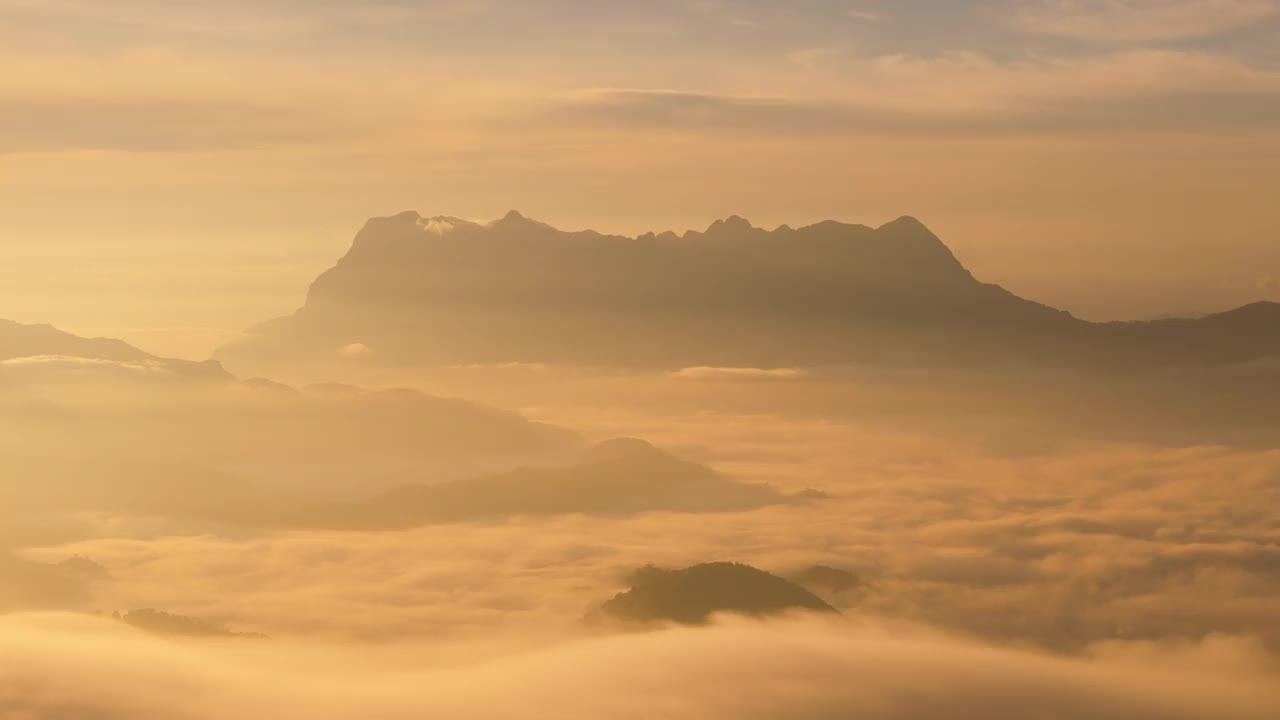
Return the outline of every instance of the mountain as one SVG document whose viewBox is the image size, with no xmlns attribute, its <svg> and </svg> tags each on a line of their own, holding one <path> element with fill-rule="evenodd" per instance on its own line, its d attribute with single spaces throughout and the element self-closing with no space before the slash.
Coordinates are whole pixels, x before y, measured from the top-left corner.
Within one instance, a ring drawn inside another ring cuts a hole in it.
<svg viewBox="0 0 1280 720">
<path fill-rule="evenodd" d="M 698 565 L 675 571 L 648 566 L 633 574 L 632 588 L 607 601 L 591 618 L 643 624 L 670 622 L 689 625 L 705 624 L 717 612 L 761 617 L 791 611 L 805 611 L 836 614 L 836 610 L 813 594 L 788 580 L 743 564 L 721 562 Z"/>
<path fill-rule="evenodd" d="M 450 479 L 504 471 L 532 462 L 556 462 L 583 452 L 582 440 L 570 430 L 530 420 L 517 413 L 410 390 L 365 390 L 353 387 L 340 394 L 297 390 L 273 382 L 198 384 L 193 388 L 149 383 L 118 393 L 83 392 L 80 385 L 10 398 L 0 392 L 0 454 L 10 469 L 23 477 L 0 505 L 0 528 L 12 517 L 86 511 L 236 525 L 274 523 L 303 505 L 325 499 L 366 498 L 423 477 Z M 93 438 L 93 442 L 68 442 L 69 438 Z"/>
<path fill-rule="evenodd" d="M 724 477 L 702 464 L 679 459 L 643 441 L 624 437 L 599 444 L 580 464 L 554 467 L 525 467 L 513 471 L 431 485 L 408 485 L 360 502 L 333 504 L 312 508 L 295 519 L 304 526 L 352 529 L 397 529 L 437 523 L 483 520 L 521 515 L 548 515 L 563 514 L 622 515 L 653 511 L 698 513 L 740 511 L 809 499 L 785 495 L 767 486 L 743 483 Z"/>
<path fill-rule="evenodd" d="M 195 362 L 158 357 L 116 339 L 80 337 L 60 330 L 50 325 L 28 325 L 0 319 L 0 366 L 11 372 L 49 373 L 64 377 L 74 371 L 76 375 L 93 374 L 112 374 L 138 378 L 230 381 L 231 377 L 217 361 Z"/>
<path fill-rule="evenodd" d="M 370 390 L 350 385 L 311 385 L 301 390 L 266 378 L 236 379 L 216 361 L 195 362 L 158 357 L 116 339 L 78 337 L 47 325 L 26 325 L 0 319 L 0 381 L 39 381 L 139 379 L 173 379 L 215 381 L 183 394 L 169 392 L 170 385 L 158 385 L 137 408 L 127 405 L 128 412 L 146 408 L 151 414 L 120 417 L 91 431 L 96 438 L 117 432 L 171 438 L 164 451 L 174 450 L 173 435 L 186 434 L 183 443 L 207 450 L 224 442 L 236 447 L 236 458 L 259 456 L 250 446 L 268 448 L 271 455 L 318 457 L 340 454 L 365 457 L 442 458 L 528 457 L 580 448 L 576 434 L 547 424 L 532 422 L 518 414 L 455 398 L 438 397 L 409 389 Z M 75 411 L 94 401 L 71 394 L 73 410 L 53 401 L 67 398 L 54 392 L 42 416 L 29 417 L 25 429 L 35 429 L 45 420 L 56 424 L 50 429 L 61 433 L 79 421 Z M 94 423 L 103 423 L 100 408 L 87 414 Z M 261 426 L 259 434 L 247 432 Z"/>
<path fill-rule="evenodd" d="M 488 225 L 409 212 L 368 221 L 339 263 L 316 279 L 301 310 L 251 329 L 248 338 L 216 354 L 232 367 L 265 368 L 343 359 L 382 365 L 533 362 L 601 366 L 677 368 L 695 366 L 777 367 L 857 362 L 996 363 L 1014 360 L 1074 364 L 1237 362 L 1280 355 L 1280 305 L 1268 304 L 1203 319 L 1136 323 L 1093 324 L 973 278 L 942 241 L 917 220 L 908 216 L 877 228 L 827 221 L 801 228 L 759 229 L 737 216 L 715 222 L 704 232 L 648 234 L 630 238 L 592 232 L 564 232 L 514 212 Z"/>
<path fill-rule="evenodd" d="M 1230 311 L 1193 318 L 1174 318 L 1150 321 L 1105 323 L 1096 326 L 1103 343 L 1116 361 L 1136 363 L 1151 362 L 1160 358 L 1174 358 L 1190 364 L 1214 366 L 1280 359 L 1280 304 L 1271 302 L 1256 302 Z"/>
<path fill-rule="evenodd" d="M 875 229 L 829 221 L 798 229 L 763 230 L 738 217 L 716 222 L 704 232 L 649 234 L 635 238 L 559 230 L 514 213 L 490 224 L 406 213 L 368 221 L 345 257 L 314 281 L 302 310 L 252 329 L 247 340 L 222 349 L 217 356 L 232 366 L 259 368 L 305 360 L 337 359 L 350 348 L 361 349 L 359 361 L 383 364 L 537 362 L 638 367 L 767 366 L 887 358 L 951 350 L 982 353 L 996 340 L 1027 329 L 1053 336 L 1080 330 L 1088 324 L 974 279 L 942 242 L 915 219 L 904 218 Z"/>
<path fill-rule="evenodd" d="M 316 386 L 300 390 L 262 377 L 239 382 L 215 361 L 197 363 L 158 357 L 118 340 L 79 337 L 49 326 L 0 321 L 0 456 L 13 480 L 0 507 L 0 529 L 31 533 L 24 519 L 46 517 L 48 526 L 60 526 L 55 514 L 91 511 L 233 524 L 276 522 L 288 510 L 321 497 L 365 497 L 422 477 L 454 478 L 509 469 L 527 462 L 560 460 L 583 449 L 576 433 L 510 412 L 454 398 L 437 397 L 409 389 L 369 390 L 351 386 Z M 54 588 L 60 579 L 40 580 L 41 569 L 20 568 L 33 583 Z"/>
</svg>

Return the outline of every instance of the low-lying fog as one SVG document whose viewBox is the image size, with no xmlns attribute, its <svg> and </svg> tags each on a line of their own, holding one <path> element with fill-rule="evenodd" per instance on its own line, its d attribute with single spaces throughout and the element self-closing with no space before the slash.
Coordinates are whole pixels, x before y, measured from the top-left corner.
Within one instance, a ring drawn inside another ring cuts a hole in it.
<svg viewBox="0 0 1280 720">
<path fill-rule="evenodd" d="M 1071 389 L 962 376 L 837 382 L 804 372 L 699 369 L 645 378 L 508 367 L 506 388 L 481 369 L 456 369 L 418 382 L 428 393 L 242 383 L 208 386 L 16 377 L 4 392 L 5 504 L 0 510 L 0 717 L 466 717 L 739 718 L 836 717 L 1271 718 L 1280 703 L 1280 460 L 1267 423 L 1222 423 L 1211 413 L 1170 415 L 1167 405 L 1071 415 Z M 603 603 L 632 585 L 637 567 L 681 568 L 716 561 L 743 563 L 804 585 L 842 615 L 717 616 L 710 627 L 628 626 L 590 621 Z M 505 394 L 523 415 L 436 397 L 446 382 L 480 372 L 491 404 Z M 964 413 L 941 410 L 961 394 L 970 397 Z M 1207 394 L 1169 401 L 1204 408 Z M 970 401 L 992 390 L 986 408 Z"/>
</svg>

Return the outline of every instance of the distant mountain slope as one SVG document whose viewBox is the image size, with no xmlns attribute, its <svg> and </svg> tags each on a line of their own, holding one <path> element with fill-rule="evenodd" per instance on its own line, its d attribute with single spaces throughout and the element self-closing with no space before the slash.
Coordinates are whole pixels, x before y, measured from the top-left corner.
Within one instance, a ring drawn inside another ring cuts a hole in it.
<svg viewBox="0 0 1280 720">
<path fill-rule="evenodd" d="M 162 358 L 143 351 L 117 339 L 79 337 L 45 324 L 27 325 L 0 319 L 0 363 L 13 370 L 19 368 L 32 372 L 63 372 L 68 371 L 110 373 L 138 377 L 158 377 L 211 380 L 232 380 L 217 361 L 197 362 Z"/>
<path fill-rule="evenodd" d="M 49 326 L 0 321 L 0 454 L 13 480 L 0 506 L 0 528 L 13 529 L 21 518 L 36 518 L 87 511 L 236 524 L 274 523 L 298 505 L 327 497 L 365 497 L 422 477 L 453 478 L 508 469 L 527 462 L 559 460 L 582 450 L 576 433 L 496 408 L 407 389 L 370 390 L 349 386 L 317 386 L 300 390 L 260 377 L 239 382 L 215 361 L 197 363 L 158 357 L 117 340 L 81 338 Z"/>
<path fill-rule="evenodd" d="M 1183 361 L 1203 365 L 1233 364 L 1280 358 L 1280 303 L 1258 302 L 1229 311 L 1192 318 L 1176 318 L 1148 321 L 1108 323 L 1097 326 L 1108 347 L 1119 359 L 1141 362 L 1153 362 L 1161 358 L 1176 358 Z"/>
<path fill-rule="evenodd" d="M 119 340 L 104 338 L 83 338 L 67 333 L 47 324 L 27 325 L 0 318 L 0 360 L 37 356 L 65 356 L 117 361 L 137 361 L 153 359 L 155 357 Z"/>
<path fill-rule="evenodd" d="M 1073 364 L 1180 362 L 1231 362 L 1280 355 L 1280 306 L 1265 304 L 1224 316 L 1146 323 L 1092 324 L 976 280 L 934 234 L 909 216 L 876 228 L 828 221 L 797 229 L 763 230 L 738 217 L 717 221 L 704 232 L 649 234 L 634 238 L 558 230 L 515 213 L 485 225 L 448 217 L 425 218 L 411 212 L 367 222 L 345 257 L 316 280 L 299 312 L 255 327 L 246 340 L 220 350 L 217 356 L 236 368 L 261 369 L 358 356 L 360 361 L 384 365 L 531 362 L 637 367 L 733 366 L 770 367 L 858 362 L 971 363 L 1026 361 Z"/>
<path fill-rule="evenodd" d="M 409 389 L 368 390 L 348 385 L 316 385 L 300 390 L 262 377 L 238 381 L 216 361 L 196 362 L 161 358 L 115 339 L 78 337 L 47 325 L 26 325 L 0 319 L 0 379 L 18 384 L 123 378 L 216 380 L 197 394 L 170 395 L 162 385 L 146 405 L 155 415 L 117 418 L 118 429 L 131 432 L 145 428 L 161 437 L 185 430 L 191 444 L 209 448 L 225 442 L 245 452 L 246 446 L 269 446 L 272 455 L 323 456 L 337 451 L 351 455 L 363 453 L 371 457 L 507 457 L 559 452 L 579 447 L 578 436 L 564 429 L 527 420 L 519 414 L 454 398 L 437 397 Z M 78 419 L 73 409 L 61 414 L 52 403 L 47 412 L 70 429 Z M 112 433 L 117 427 L 102 427 L 92 433 L 100 438 Z M 264 423 L 262 435 L 246 435 L 246 429 Z M 98 411 L 88 415 L 101 423 Z M 331 444 L 316 447 L 322 438 Z"/>
<path fill-rule="evenodd" d="M 571 431 L 549 424 L 532 421 L 517 412 L 499 409 L 461 399 L 435 396 L 409 389 L 369 390 L 346 388 L 343 394 L 329 394 L 318 388 L 308 388 L 294 396 L 286 396 L 269 406 L 275 409 L 263 418 L 286 423 L 299 431 L 297 453 L 308 453 L 307 446 L 324 437 L 342 445 L 341 452 L 355 458 L 397 456 L 410 458 L 463 457 L 496 459 L 554 454 L 575 450 L 581 447 L 579 437 Z M 312 453 L 326 454 L 326 450 L 313 448 Z"/>
<path fill-rule="evenodd" d="M 704 465 L 677 458 L 643 441 L 623 438 L 609 441 L 594 448 L 586 460 L 576 465 L 553 467 L 526 467 L 514 471 L 432 485 L 416 485 L 399 488 L 366 501 L 316 506 L 296 518 L 297 523 L 309 526 L 354 529 L 397 529 L 436 523 L 481 520 L 513 516 L 568 514 L 619 515 L 653 511 L 698 512 L 739 511 L 806 499 L 787 496 L 768 486 L 743 483 L 724 477 Z"/>
<path fill-rule="evenodd" d="M 632 579 L 633 587 L 606 602 L 591 619 L 604 619 L 641 624 L 671 622 L 690 625 L 705 624 L 717 613 L 765 616 L 790 611 L 805 611 L 835 614 L 836 610 L 812 593 L 785 579 L 743 564 L 721 562 L 704 564 L 673 571 L 650 566 L 637 571 Z"/>
<path fill-rule="evenodd" d="M 298 390 L 263 381 L 174 388 L 170 383 L 129 386 L 124 393 L 84 392 L 79 384 L 67 389 L 54 385 L 44 392 L 24 393 L 9 406 L 0 392 L 0 409 L 22 408 L 32 395 L 40 397 L 39 411 L 0 412 L 0 452 L 9 467 L 21 470 L 23 479 L 0 508 L 0 527 L 7 513 L 35 514 L 84 510 L 238 524 L 276 523 L 302 505 L 332 499 L 365 498 L 423 477 L 446 479 L 503 471 L 526 463 L 559 461 L 582 452 L 582 440 L 570 430 L 530 420 L 517 413 L 410 390 L 373 391 L 350 387 L 342 394 Z M 92 442 L 72 443 L 67 438 L 92 438 Z"/>
</svg>

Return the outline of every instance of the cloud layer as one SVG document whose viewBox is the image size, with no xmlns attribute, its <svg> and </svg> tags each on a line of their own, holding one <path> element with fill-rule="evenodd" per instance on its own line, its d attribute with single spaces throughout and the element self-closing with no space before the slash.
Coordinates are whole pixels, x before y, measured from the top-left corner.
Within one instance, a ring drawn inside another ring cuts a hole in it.
<svg viewBox="0 0 1280 720">
<path fill-rule="evenodd" d="M 593 435 L 642 435 L 687 457 L 705 458 L 731 477 L 797 491 L 816 487 L 832 496 L 812 504 L 696 516 L 660 512 L 629 518 L 566 516 L 443 525 L 392 533 L 231 533 L 143 517 L 102 517 L 88 533 L 106 538 L 27 551 L 28 559 L 52 563 L 79 554 L 105 565 L 110 578 L 95 583 L 84 609 L 123 610 L 149 606 L 224 623 L 235 629 L 274 636 L 380 640 L 574 627 L 587 612 L 623 588 L 626 573 L 648 562 L 673 568 L 714 560 L 735 560 L 783 574 L 817 563 L 851 570 L 864 581 L 858 591 L 833 600 L 854 614 L 927 624 L 966 634 L 1073 653 L 1103 641 L 1196 641 L 1216 632 L 1256 638 L 1273 651 L 1280 650 L 1280 611 L 1272 600 L 1280 590 L 1280 529 L 1273 520 L 1280 504 L 1280 453 L 1262 450 L 1034 442 L 997 431 L 1004 448 L 920 435 L 874 432 L 834 421 L 698 414 L 596 422 Z"/>
<path fill-rule="evenodd" d="M 670 376 L 676 379 L 695 380 L 714 380 L 718 379 L 733 380 L 794 380 L 803 378 L 807 374 L 803 370 L 792 368 L 747 368 L 725 367 L 688 367 L 671 373 Z"/>
<path fill-rule="evenodd" d="M 1280 621 L 1280 451 L 1239 447 L 1120 444 L 1044 433 L 1024 417 L 971 434 L 890 430 L 893 421 L 863 389 L 848 394 L 875 421 L 866 425 L 829 416 L 594 410 L 579 404 L 542 410 L 594 437 L 640 435 L 738 478 L 796 490 L 816 486 L 831 497 L 806 505 L 694 516 L 660 512 L 631 517 L 518 517 L 383 533 L 282 532 L 251 525 L 201 523 L 156 513 L 80 513 L 73 529 L 83 541 L 25 539 L 5 577 L 45 582 L 44 592 L 0 596 L 5 611 L 38 606 L 109 611 L 150 607 L 273 638 L 264 642 L 197 643 L 142 636 L 113 621 L 81 615 L 0 614 L 0 717 L 209 718 L 252 716 L 327 718 L 448 716 L 640 718 L 904 717 L 1262 719 L 1274 708 Z M 837 594 L 814 588 L 846 612 L 835 625 L 801 618 L 761 625 L 730 620 L 705 632 L 674 630 L 651 635 L 596 635 L 583 617 L 625 586 L 627 573 L 646 563 L 677 567 L 712 560 L 736 560 L 785 575 L 817 563 L 848 571 L 848 587 Z M 697 408 L 707 389 L 737 396 L 752 388 L 757 402 L 809 392 L 816 379 L 778 383 L 714 376 L 660 381 Z M 39 572 L 79 554 L 104 567 L 79 585 L 51 584 Z M 966 428 L 988 422 L 973 408 L 946 419 Z M 883 388 L 899 409 L 910 405 L 909 386 Z M 636 378 L 624 379 L 647 399 L 667 402 Z M 12 527 L 1 506 L 0 529 Z"/>
<path fill-rule="evenodd" d="M 1018 2 L 1014 4 L 1010 24 L 1018 29 L 1034 33 L 1066 36 L 1080 39 L 1115 43 L 1165 41 L 1204 36 L 1233 31 L 1274 17 L 1280 9 L 1273 0 L 1036 0 L 1032 2 Z"/>
<path fill-rule="evenodd" d="M 104 622 L 59 616 L 20 616 L 0 619 L 6 642 L 0 649 L 0 662 L 12 670 L 0 677 L 0 710 L 12 717 L 144 718 L 155 717 L 205 719 L 270 715 L 279 718 L 410 718 L 424 715 L 482 718 L 640 718 L 713 719 L 946 717 L 1009 720 L 1031 716 L 1099 720 L 1157 717 L 1170 720 L 1265 720 L 1280 696 L 1246 647 L 1223 639 L 1178 651 L 1118 652 L 1093 660 L 1061 660 L 930 636 L 890 636 L 876 630 L 799 620 L 769 625 L 732 623 L 709 629 L 579 640 L 507 654 L 499 652 L 461 664 L 405 659 L 413 655 L 285 645 L 243 648 L 180 646 L 144 638 Z M 418 657 L 433 658 L 429 645 Z"/>
</svg>

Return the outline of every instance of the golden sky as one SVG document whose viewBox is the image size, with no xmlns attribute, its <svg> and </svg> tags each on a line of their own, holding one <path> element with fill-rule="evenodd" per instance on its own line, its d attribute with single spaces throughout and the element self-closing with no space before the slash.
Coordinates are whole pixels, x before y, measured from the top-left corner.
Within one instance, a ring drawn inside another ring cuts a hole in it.
<svg viewBox="0 0 1280 720">
<path fill-rule="evenodd" d="M 790 0 L 656 0 L 644 3 L 573 0 L 227 0 L 197 4 L 139 0 L 0 0 L 0 316 L 120 337 L 160 352 L 198 357 L 243 326 L 299 306 L 308 281 L 340 256 L 365 218 L 410 209 L 484 220 L 515 209 L 558 226 L 627 233 L 696 227 L 737 212 L 766 227 L 832 218 L 874 224 L 908 213 L 926 222 L 980 278 L 1093 319 L 1218 310 L 1280 294 L 1280 3 L 1273 0 Z"/>
</svg>

